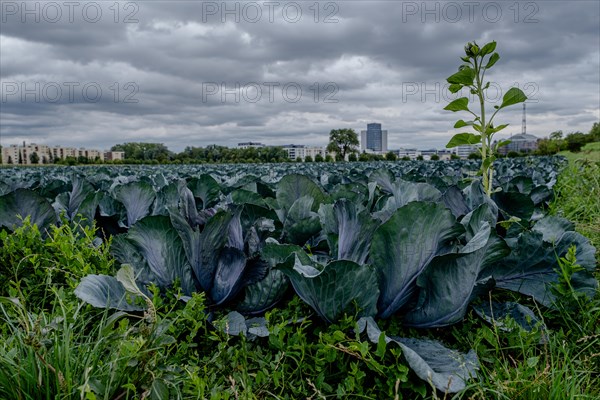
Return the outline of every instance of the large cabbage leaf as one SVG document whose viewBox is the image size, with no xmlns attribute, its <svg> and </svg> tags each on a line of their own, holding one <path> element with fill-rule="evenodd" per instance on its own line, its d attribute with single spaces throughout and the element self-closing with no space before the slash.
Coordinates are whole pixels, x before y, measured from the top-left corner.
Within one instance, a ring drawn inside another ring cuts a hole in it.
<svg viewBox="0 0 600 400">
<path fill-rule="evenodd" d="M 226 246 L 228 237 L 230 224 L 235 214 L 224 211 L 220 211 L 208 220 L 202 231 L 199 226 L 191 226 L 185 218 L 179 213 L 175 211 L 170 213 L 170 218 L 182 241 L 186 256 L 190 263 L 195 276 L 204 290 L 210 293 L 218 264 L 219 255 L 222 249 Z"/>
<path fill-rule="evenodd" d="M 195 291 L 195 286 L 192 276 L 190 265 L 186 258 L 182 242 L 167 216 L 148 216 L 139 221 L 119 240 L 113 242 L 111 250 L 120 263 L 133 265 L 137 276 L 145 283 L 153 283 L 162 288 L 171 287 L 177 278 L 179 280 L 184 293 L 188 295 Z"/>
<path fill-rule="evenodd" d="M 70 192 L 64 192 L 58 195 L 53 205 L 58 214 L 64 212 L 66 216 L 69 220 L 73 220 L 79 213 L 86 221 L 79 221 L 84 223 L 90 227 L 94 218 L 99 201 L 99 197 L 91 184 L 87 182 L 84 178 L 75 175 L 72 180 L 72 188 Z"/>
<path fill-rule="evenodd" d="M 185 217 L 179 212 L 171 210 L 170 216 L 173 225 L 181 238 L 186 256 L 190 263 L 192 270 L 200 285 L 209 295 L 212 301 L 218 305 L 233 299 L 245 285 L 253 284 L 265 277 L 268 271 L 268 265 L 255 258 L 249 259 L 246 254 L 245 249 L 259 247 L 256 243 L 246 246 L 243 229 L 240 219 L 242 208 L 237 206 L 234 210 L 221 210 L 203 223 L 201 212 L 195 217 L 190 214 Z M 252 235 L 245 235 L 249 240 L 256 237 Z"/>
<path fill-rule="evenodd" d="M 127 226 L 131 227 L 131 226 L 144 217 L 150 214 L 151 207 L 155 199 L 156 195 L 152 186 L 148 183 L 139 181 L 140 182 L 132 182 L 117 186 L 113 190 L 113 194 L 114 198 L 121 202 L 124 206 L 127 212 Z"/>
<path fill-rule="evenodd" d="M 283 225 L 283 233 L 285 238 L 291 243 L 303 245 L 313 236 L 319 233 L 321 229 L 318 213 L 312 211 L 314 198 L 307 195 L 299 198 L 292 204 L 286 215 Z"/>
<path fill-rule="evenodd" d="M 518 303 L 512 302 L 484 302 L 472 306 L 474 311 L 487 322 L 503 331 L 511 331 L 512 327 L 506 323 L 507 318 L 512 319 L 517 326 L 527 331 L 531 331 L 535 329 L 545 329 L 543 322 L 539 319 L 531 309 Z"/>
<path fill-rule="evenodd" d="M 244 288 L 244 298 L 242 302 L 237 305 L 236 309 L 241 312 L 249 314 L 259 314 L 264 312 L 276 304 L 283 297 L 289 286 L 289 281 L 283 272 L 275 269 L 271 269 L 263 280 L 261 280 Z"/>
<path fill-rule="evenodd" d="M 460 321 L 464 316 L 474 293 L 480 271 L 487 266 L 491 265 L 507 255 L 510 251 L 505 242 L 494 233 L 489 224 L 485 222 L 479 231 L 459 253 L 436 257 L 423 273 L 417 278 L 417 283 L 420 288 L 419 304 L 405 316 L 406 325 L 422 328 L 446 326 Z"/>
<path fill-rule="evenodd" d="M 379 293 L 376 274 L 370 266 L 362 266 L 353 262 L 344 260 L 334 261 L 319 269 L 314 266 L 302 263 L 295 252 L 283 263 L 278 266 L 289 278 L 298 296 L 315 310 L 319 316 L 329 322 L 334 322 L 346 311 L 353 312 L 352 306 L 356 305 L 359 310 L 358 316 L 374 316 L 377 311 L 376 306 Z"/>
<path fill-rule="evenodd" d="M 57 218 L 54 209 L 48 201 L 30 189 L 18 189 L 0 197 L 0 225 L 9 228 L 11 230 L 22 225 L 22 219 L 29 216 L 31 223 L 37 225 L 38 229 L 44 234 L 51 225 L 57 223 Z"/>
<path fill-rule="evenodd" d="M 432 185 L 425 183 L 418 183 L 406 181 L 399 179 L 391 184 L 390 191 L 391 196 L 386 199 L 381 209 L 374 214 L 375 216 L 383 221 L 387 221 L 396 210 L 404 206 L 410 202 L 419 201 L 435 202 L 441 199 L 442 193 Z"/>
<path fill-rule="evenodd" d="M 475 352 L 471 350 L 466 354 L 447 348 L 438 341 L 427 339 L 403 338 L 384 335 L 373 319 L 369 317 L 360 319 L 357 324 L 359 334 L 366 329 L 369 340 L 374 343 L 379 343 L 379 338 L 383 334 L 386 343 L 394 342 L 401 347 L 404 357 L 409 365 L 422 380 L 427 381 L 443 393 L 456 393 L 465 389 L 467 380 L 475 378 L 479 367 L 479 361 Z"/>
<path fill-rule="evenodd" d="M 326 196 L 318 185 L 309 178 L 303 175 L 295 174 L 291 174 L 283 177 L 277 184 L 276 197 L 278 205 L 282 209 L 284 218 L 281 220 L 283 221 L 288 212 L 296 201 L 302 197 L 308 197 L 313 199 L 310 210 L 314 212 L 318 211 L 320 205 L 328 200 Z"/>
<path fill-rule="evenodd" d="M 193 194 L 194 197 L 201 200 L 201 208 L 206 209 L 212 207 L 217 204 L 220 198 L 221 188 L 217 181 L 211 176 L 207 174 L 203 174 L 198 177 L 190 180 L 187 185 Z"/>
<path fill-rule="evenodd" d="M 466 215 L 470 210 L 466 201 L 465 196 L 458 186 L 454 185 L 448 188 L 442 195 L 442 200 L 446 207 L 451 210 L 451 211 L 456 218 Z"/>
<path fill-rule="evenodd" d="M 398 209 L 387 222 L 377 228 L 372 241 L 370 252 L 370 261 L 377 273 L 379 278 L 380 296 L 378 304 L 379 315 L 384 318 L 389 317 L 407 303 L 417 288 L 416 281 L 418 277 L 435 256 L 447 253 L 451 250 L 450 244 L 465 230 L 456 220 L 450 211 L 439 204 L 422 202 L 412 202 Z"/>
<path fill-rule="evenodd" d="M 532 297 L 537 301 L 546 306 L 551 307 L 555 300 L 551 288 L 558 280 L 558 258 L 564 256 L 572 245 L 576 245 L 576 256 L 577 262 L 583 269 L 573 274 L 571 282 L 574 289 L 585 294 L 591 298 L 596 294 L 598 283 L 593 274 L 596 265 L 595 250 L 587 238 L 576 232 L 568 230 L 573 226 L 559 217 L 547 217 L 537 222 L 532 231 L 523 232 L 515 239 L 508 242 L 512 251 L 510 255 L 494 265 L 489 266 L 482 270 L 481 276 L 492 276 L 498 287 L 518 292 Z"/>
<path fill-rule="evenodd" d="M 212 285 L 209 293 L 212 300 L 218 305 L 232 298 L 238 293 L 242 286 L 242 279 L 246 265 L 246 257 L 244 252 L 234 247 L 224 247 L 219 255 Z"/>
<path fill-rule="evenodd" d="M 152 215 L 160 215 L 169 216 L 169 209 L 177 207 L 181 198 L 184 196 L 183 191 L 185 190 L 189 191 L 185 185 L 185 180 L 178 180 L 162 187 L 156 194 L 156 199 L 153 206 Z"/>
<path fill-rule="evenodd" d="M 143 298 L 128 293 L 122 283 L 112 276 L 102 275 L 88 275 L 81 280 L 74 292 L 79 299 L 98 308 L 106 308 L 115 309 L 123 311 L 142 311 L 146 309 L 146 305 Z"/>
<path fill-rule="evenodd" d="M 367 261 L 370 246 L 375 230 L 379 226 L 379 221 L 372 218 L 370 214 L 360 206 L 355 203 L 345 200 L 339 200 L 334 204 L 330 204 L 320 205 L 319 214 L 324 233 L 327 235 L 330 251 L 335 259 L 353 261 L 359 264 L 363 264 Z"/>
</svg>

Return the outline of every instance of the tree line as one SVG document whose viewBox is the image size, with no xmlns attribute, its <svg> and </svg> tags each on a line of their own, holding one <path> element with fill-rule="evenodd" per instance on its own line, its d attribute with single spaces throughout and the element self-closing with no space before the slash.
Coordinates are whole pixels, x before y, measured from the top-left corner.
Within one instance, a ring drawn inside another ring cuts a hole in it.
<svg viewBox="0 0 600 400">
<path fill-rule="evenodd" d="M 596 122 L 587 134 L 580 132 L 574 132 L 564 135 L 562 130 L 551 132 L 548 138 L 542 139 L 538 142 L 538 148 L 535 154 L 542 155 L 550 155 L 567 150 L 576 153 L 580 151 L 582 147 L 589 143 L 596 142 L 600 142 L 600 123 Z"/>
<path fill-rule="evenodd" d="M 122 163 L 129 164 L 136 164 L 140 163 L 153 164 L 183 163 L 187 164 L 200 163 L 275 163 L 289 161 L 287 152 L 281 147 L 268 146 L 257 148 L 232 148 L 216 145 L 211 145 L 204 147 L 187 146 L 182 152 L 177 153 L 170 151 L 163 143 L 151 143 L 130 142 L 122 144 L 112 146 L 111 151 L 123 151 L 125 154 Z"/>
</svg>

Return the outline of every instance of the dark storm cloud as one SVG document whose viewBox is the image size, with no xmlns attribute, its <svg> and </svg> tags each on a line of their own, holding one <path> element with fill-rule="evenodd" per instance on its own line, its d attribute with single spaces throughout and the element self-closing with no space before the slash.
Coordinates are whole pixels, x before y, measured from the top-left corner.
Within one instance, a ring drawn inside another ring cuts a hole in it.
<svg viewBox="0 0 600 400">
<path fill-rule="evenodd" d="M 360 132 L 368 122 L 379 121 L 389 132 L 390 146 L 442 147 L 453 131 L 452 125 L 457 116 L 442 110 L 450 96 L 444 89 L 445 78 L 458 69 L 463 46 L 468 40 L 497 41 L 501 59 L 488 76 L 501 95 L 515 83 L 528 94 L 528 131 L 542 137 L 555 129 L 587 131 L 600 116 L 600 5 L 597 1 L 457 2 L 355 1 L 322 2 L 283 2 L 275 8 L 267 2 L 199 2 L 185 1 L 107 2 L 28 2 L 26 11 L 20 2 L 2 1 L 0 19 L 0 78 L 2 83 L 0 125 L 3 145 L 25 140 L 106 148 L 124 141 L 160 141 L 177 151 L 189 145 L 228 144 L 251 140 L 274 144 L 296 143 L 325 145 L 329 130 L 347 126 Z M 499 116 L 511 125 L 505 135 L 520 131 L 521 111 L 518 107 Z M 62 13 L 60 17 L 55 13 L 56 4 Z M 63 90 L 57 98 L 56 86 Z"/>
</svg>

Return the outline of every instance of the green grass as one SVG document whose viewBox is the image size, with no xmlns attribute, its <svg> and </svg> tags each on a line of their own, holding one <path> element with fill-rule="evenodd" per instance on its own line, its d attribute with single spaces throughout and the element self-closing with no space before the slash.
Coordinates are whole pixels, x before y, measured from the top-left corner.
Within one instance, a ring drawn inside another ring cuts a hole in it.
<svg viewBox="0 0 600 400">
<path fill-rule="evenodd" d="M 600 387 L 597 383 L 600 377 L 600 298 L 598 294 L 591 300 L 572 291 L 561 298 L 560 306 L 553 310 L 543 309 L 530 304 L 538 318 L 543 321 L 544 326 L 530 332 L 525 331 L 514 324 L 510 332 L 503 331 L 494 326 L 485 326 L 476 323 L 474 319 L 467 319 L 462 328 L 453 327 L 459 343 L 475 349 L 481 361 L 481 369 L 479 381 L 473 383 L 468 390 L 455 396 L 456 399 L 504 399 L 508 400 L 569 399 L 600 399 Z M 562 260 L 569 264 L 575 260 L 567 258 Z"/>
<path fill-rule="evenodd" d="M 577 160 L 586 160 L 596 162 L 600 162 L 600 142 L 592 142 L 594 143 L 589 143 L 582 147 L 581 152 L 575 153 L 568 151 L 563 151 L 558 154 L 565 157 L 571 162 Z"/>
<path fill-rule="evenodd" d="M 600 161 L 593 162 L 586 159 L 571 160 L 568 166 L 562 171 L 554 188 L 555 199 L 550 206 L 551 213 L 565 218 L 575 223 L 578 231 L 590 239 L 596 248 L 600 250 Z M 600 143 L 593 143 L 598 149 L 600 155 Z"/>
</svg>

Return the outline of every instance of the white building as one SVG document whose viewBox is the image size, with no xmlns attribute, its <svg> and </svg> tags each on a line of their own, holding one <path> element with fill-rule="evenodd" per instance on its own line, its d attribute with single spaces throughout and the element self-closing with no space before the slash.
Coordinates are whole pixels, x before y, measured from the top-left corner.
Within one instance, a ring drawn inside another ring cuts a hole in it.
<svg viewBox="0 0 600 400">
<path fill-rule="evenodd" d="M 78 155 L 78 150 L 75 148 L 71 147 L 67 147 L 55 146 L 50 149 L 50 150 L 53 160 L 65 159 L 68 157 L 75 157 L 75 159 Z"/>
<path fill-rule="evenodd" d="M 56 146 L 50 147 L 46 145 L 40 145 L 33 143 L 28 144 L 24 143 L 21 145 L 12 145 L 2 148 L 1 159 L 2 164 L 22 165 L 43 164 L 51 164 L 58 160 L 65 159 L 69 157 L 77 158 L 84 157 L 89 160 L 94 161 L 98 160 L 102 161 L 106 158 L 104 152 L 92 149 Z M 37 162 L 33 163 L 32 160 Z"/>
<path fill-rule="evenodd" d="M 125 152 L 121 151 L 107 151 L 105 152 L 104 153 L 104 160 L 111 161 L 120 160 L 124 160 L 125 156 Z"/>
<path fill-rule="evenodd" d="M 415 159 L 420 155 L 421 155 L 420 151 L 415 148 L 401 148 L 397 150 L 393 150 L 393 153 L 400 158 L 409 157 L 409 158 L 414 160 Z"/>
<path fill-rule="evenodd" d="M 81 148 L 78 151 L 78 157 L 84 157 L 89 160 L 93 161 L 97 160 L 102 161 L 104 161 L 104 152 L 93 149 L 89 149 Z"/>
<path fill-rule="evenodd" d="M 14 145 L 2 148 L 2 164 L 9 164 L 34 165 L 51 163 L 49 147 L 46 145 L 40 145 L 33 143 L 26 145 L 24 142 L 22 146 Z"/>
<path fill-rule="evenodd" d="M 265 145 L 261 143 L 257 142 L 241 142 L 243 143 L 238 143 L 237 147 L 238 149 L 257 148 L 261 148 L 265 147 Z"/>
<path fill-rule="evenodd" d="M 8 147 L 4 147 L 3 146 L 1 155 L 2 157 L 2 164 L 14 164 L 18 163 L 19 158 L 20 154 L 20 150 L 19 146 L 15 145 L 11 145 Z"/>
<path fill-rule="evenodd" d="M 533 135 L 523 133 L 519 134 L 513 135 L 507 140 L 510 140 L 510 143 L 506 145 L 499 148 L 498 152 L 503 155 L 506 155 L 510 152 L 520 152 L 527 153 L 534 152 L 538 147 L 538 143 L 540 139 Z"/>
<path fill-rule="evenodd" d="M 306 157 L 310 157 L 314 160 L 317 155 L 319 155 L 324 158 L 326 157 L 327 153 L 326 149 L 323 147 L 313 146 L 297 145 L 291 144 L 282 146 L 283 149 L 287 152 L 290 159 L 295 160 L 298 158 L 305 160 Z"/>
<path fill-rule="evenodd" d="M 452 151 L 444 149 L 445 150 L 438 150 L 437 154 L 440 160 L 451 160 L 452 155 L 454 154 Z"/>
<path fill-rule="evenodd" d="M 467 158 L 470 154 L 479 152 L 479 146 L 473 145 L 461 145 L 456 147 L 455 146 L 452 150 L 452 151 L 461 158 Z"/>
</svg>

